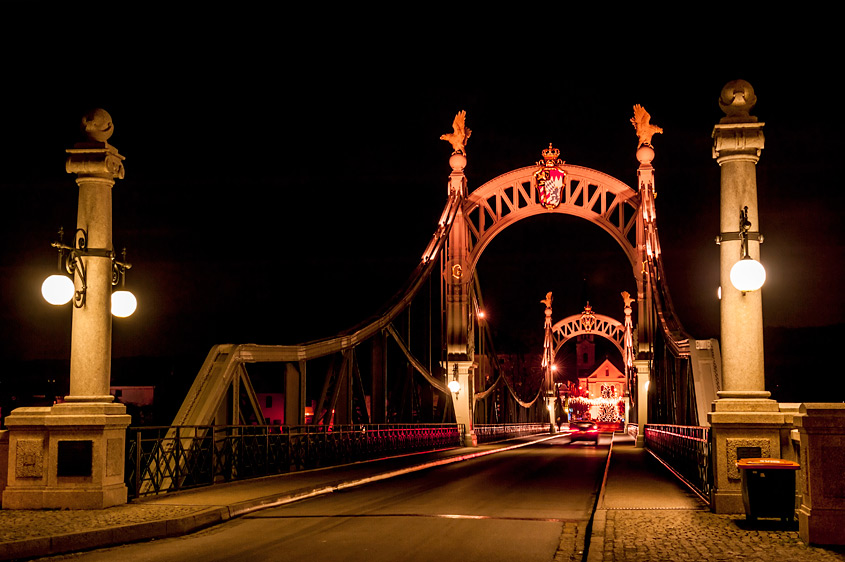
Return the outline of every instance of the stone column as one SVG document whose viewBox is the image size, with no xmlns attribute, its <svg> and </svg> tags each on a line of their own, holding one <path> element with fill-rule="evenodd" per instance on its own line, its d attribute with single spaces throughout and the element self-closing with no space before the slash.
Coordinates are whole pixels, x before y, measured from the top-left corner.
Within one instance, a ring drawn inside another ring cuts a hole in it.
<svg viewBox="0 0 845 562">
<path fill-rule="evenodd" d="M 96 110 L 82 120 L 87 139 L 68 150 L 67 171 L 77 175 L 76 183 L 79 187 L 77 230 L 87 232 L 87 246 L 89 255 L 81 258 L 86 274 L 87 289 L 84 305 L 73 309 L 71 356 L 70 392 L 66 402 L 112 402 L 114 398 L 110 395 L 111 313 L 113 248 L 112 237 L 112 190 L 116 178 L 124 178 L 123 157 L 106 141 L 114 131 L 110 116 L 104 110 Z M 78 290 L 82 282 L 78 270 L 74 277 Z"/>
<path fill-rule="evenodd" d="M 781 457 L 781 431 L 786 425 L 786 418 L 765 388 L 763 357 L 763 339 L 761 291 L 743 293 L 734 288 L 730 280 L 730 270 L 741 257 L 741 241 L 734 236 L 722 241 L 720 247 L 722 388 L 708 415 L 712 430 L 712 454 L 714 485 L 711 495 L 711 508 L 718 513 L 743 513 L 743 509 L 740 474 L 735 462 L 742 458 Z M 713 156 L 721 167 L 720 230 L 721 234 L 738 233 L 740 229 L 740 211 L 747 207 L 752 231 L 760 231 L 757 207 L 756 166 L 764 145 L 763 124 L 748 113 L 757 100 L 750 83 L 740 80 L 729 82 L 722 90 L 719 104 L 726 115 L 713 129 Z M 759 240 L 753 235 L 749 240 L 749 256 L 759 260 Z"/>
<path fill-rule="evenodd" d="M 735 233 L 739 231 L 740 211 L 747 207 L 752 230 L 760 232 L 757 202 L 756 166 L 764 145 L 763 124 L 748 113 L 756 101 L 753 89 L 746 81 L 738 80 L 726 85 L 721 94 L 720 106 L 727 115 L 715 127 L 712 135 L 714 140 L 713 155 L 721 168 L 720 233 Z M 730 280 L 730 269 L 741 259 L 741 241 L 736 239 L 722 241 L 720 245 L 721 321 L 721 343 L 723 387 L 719 397 L 742 398 L 769 398 L 764 382 L 762 305 L 761 291 L 742 293 L 733 286 Z M 759 240 L 752 238 L 748 242 L 749 255 L 758 261 L 760 255 Z"/>
<path fill-rule="evenodd" d="M 84 296 L 75 302 L 73 311 L 70 392 L 64 402 L 51 407 L 25 407 L 14 410 L 6 419 L 9 435 L 8 481 L 2 500 L 4 509 L 99 509 L 127 502 L 127 493 L 124 478 L 126 428 L 131 420 L 122 404 L 114 403 L 110 394 L 112 259 L 112 208 L 111 191 L 115 178 L 123 178 L 122 156 L 106 142 L 113 132 L 111 117 L 104 110 L 95 110 L 82 119 L 86 140 L 68 150 L 67 171 L 76 174 L 79 188 L 78 228 L 73 247 L 82 250 L 81 266 L 77 265 L 75 283 L 78 291 L 83 290 L 83 278 L 80 268 L 84 269 Z M 86 244 L 77 243 L 84 238 Z"/>
</svg>

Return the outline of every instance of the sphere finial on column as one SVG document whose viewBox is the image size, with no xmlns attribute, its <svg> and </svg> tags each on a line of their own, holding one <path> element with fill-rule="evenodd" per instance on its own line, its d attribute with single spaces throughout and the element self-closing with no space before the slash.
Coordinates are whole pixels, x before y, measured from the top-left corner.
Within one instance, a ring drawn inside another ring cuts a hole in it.
<svg viewBox="0 0 845 562">
<path fill-rule="evenodd" d="M 719 105 L 726 116 L 719 121 L 723 123 L 757 122 L 757 117 L 749 115 L 750 110 L 756 103 L 757 99 L 751 84 L 744 80 L 733 80 L 725 85 L 721 92 L 719 100 Z"/>
<path fill-rule="evenodd" d="M 103 109 L 97 108 L 87 113 L 81 120 L 81 129 L 88 141 L 101 142 L 106 142 L 112 135 L 114 131 L 113 121 L 109 113 Z"/>
<path fill-rule="evenodd" d="M 458 152 L 454 152 L 450 157 L 449 163 L 451 167 L 454 172 L 462 172 L 466 168 L 467 160 L 466 156 L 462 153 Z"/>
</svg>

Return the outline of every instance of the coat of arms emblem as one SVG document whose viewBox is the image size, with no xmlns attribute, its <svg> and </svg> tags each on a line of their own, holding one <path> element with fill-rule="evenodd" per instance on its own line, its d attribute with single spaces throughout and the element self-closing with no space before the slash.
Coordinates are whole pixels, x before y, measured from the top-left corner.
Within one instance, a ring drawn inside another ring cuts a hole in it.
<svg viewBox="0 0 845 562">
<path fill-rule="evenodd" d="M 537 162 L 541 167 L 535 173 L 535 178 L 539 195 L 539 201 L 546 209 L 554 209 L 560 205 L 562 198 L 565 182 L 566 174 L 562 167 L 564 162 L 559 159 L 560 150 L 554 148 L 550 142 L 549 148 L 542 151 L 543 161 Z"/>
</svg>

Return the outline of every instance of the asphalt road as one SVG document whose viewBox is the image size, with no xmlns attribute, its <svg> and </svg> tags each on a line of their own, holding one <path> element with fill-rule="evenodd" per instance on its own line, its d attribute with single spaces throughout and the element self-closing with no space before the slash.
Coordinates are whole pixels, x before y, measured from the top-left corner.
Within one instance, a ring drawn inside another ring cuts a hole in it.
<svg viewBox="0 0 845 562">
<path fill-rule="evenodd" d="M 53 560 L 128 562 L 155 561 L 342 561 L 395 562 L 404 560 L 437 561 L 551 561 L 557 549 L 565 522 L 586 521 L 591 514 L 606 463 L 610 436 L 604 436 L 598 447 L 584 443 L 571 443 L 564 437 L 468 461 L 455 463 L 277 508 L 263 510 L 187 536 L 42 559 Z"/>
</svg>

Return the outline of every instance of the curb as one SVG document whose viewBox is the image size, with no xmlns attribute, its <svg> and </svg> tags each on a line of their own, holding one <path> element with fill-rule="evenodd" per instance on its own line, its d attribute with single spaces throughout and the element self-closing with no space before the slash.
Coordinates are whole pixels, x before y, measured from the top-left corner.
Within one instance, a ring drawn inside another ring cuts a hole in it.
<svg viewBox="0 0 845 562">
<path fill-rule="evenodd" d="M 607 510 L 603 509 L 597 509 L 593 516 L 592 528 L 589 547 L 587 553 L 586 562 L 602 562 L 603 558 L 605 533 L 606 518 Z"/>
<path fill-rule="evenodd" d="M 589 536 L 585 546 L 586 550 L 584 560 L 586 562 L 602 562 L 603 559 L 606 519 L 607 510 L 603 508 L 603 504 L 606 485 L 609 472 L 615 434 L 611 438 L 610 448 L 609 447 L 605 469 L 599 493 L 597 497 L 592 516 L 588 524 Z"/>
</svg>

